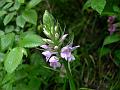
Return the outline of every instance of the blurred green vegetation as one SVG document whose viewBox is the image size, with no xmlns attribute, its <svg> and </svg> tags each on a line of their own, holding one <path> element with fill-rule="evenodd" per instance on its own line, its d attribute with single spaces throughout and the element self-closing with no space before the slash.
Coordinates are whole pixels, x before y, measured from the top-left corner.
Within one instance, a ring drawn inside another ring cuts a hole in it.
<svg viewBox="0 0 120 90">
<path fill-rule="evenodd" d="M 74 35 L 74 45 L 80 45 L 80 49 L 79 47 L 74 53 L 76 60 L 70 63 L 71 70 L 75 84 L 77 90 L 119 90 L 120 88 L 120 42 L 110 43 L 111 44 L 104 47 L 108 49 L 105 51 L 107 52 L 103 51 L 103 45 L 104 39 L 108 36 L 109 36 L 107 20 L 109 15 L 111 15 L 111 11 L 113 15 L 117 15 L 116 22 L 120 23 L 119 22 L 119 15 L 120 13 L 115 13 L 110 9 L 108 11 L 109 3 L 107 7 L 106 5 L 104 10 L 102 16 L 91 8 L 86 8 L 88 9 L 83 10 L 83 8 L 87 0 L 43 0 L 42 2 L 32 9 L 36 9 L 36 10 L 38 14 L 38 26 L 27 24 L 26 23 L 26 27 L 22 28 L 21 27 L 22 32 L 27 31 L 34 31 L 42 36 L 44 36 L 42 32 L 41 26 L 42 20 L 42 16 L 45 10 L 47 10 L 52 13 L 52 14 L 56 19 L 60 23 L 61 27 L 65 33 L 70 33 L 70 36 Z M 64 69 L 59 71 L 60 70 L 54 70 L 48 67 L 47 68 L 47 63 L 45 63 L 43 59 L 40 51 L 36 48 L 31 48 L 33 49 L 27 49 L 28 53 L 28 58 L 24 57 L 24 59 L 23 64 L 18 67 L 16 71 L 11 75 L 6 76 L 6 72 L 4 70 L 3 65 L 4 64 L 0 63 L 0 80 L 0 90 L 54 90 L 69 90 L 69 83 L 68 78 L 64 78 L 65 74 Z M 110 8 L 114 5 L 118 5 L 119 0 L 116 0 L 116 2 L 113 0 L 111 0 L 111 2 L 108 0 L 106 1 L 111 3 Z M 5 29 L 2 18 L 0 18 L 0 30 L 4 31 Z M 15 23 L 13 18 L 13 22 L 9 23 L 9 25 L 14 25 Z M 104 53 L 106 54 L 100 57 L 100 52 Z M 115 34 L 120 34 L 119 28 Z M 0 53 L 0 57 L 2 57 L 3 53 Z M 22 8 L 23 9 L 25 9 L 24 4 Z M 25 0 L 26 2 L 30 0 Z M 5 53 L 8 51 L 4 51 Z M 3 85 L 5 87 L 1 87 Z M 10 84 L 13 83 L 13 85 Z M 10 88 L 13 87 L 13 89 Z M 22 11 L 17 11 L 20 12 Z M 110 14 L 107 13 L 109 12 Z M 9 82 L 11 83 L 6 83 Z M 3 89 L 6 88 L 8 89 Z"/>
</svg>

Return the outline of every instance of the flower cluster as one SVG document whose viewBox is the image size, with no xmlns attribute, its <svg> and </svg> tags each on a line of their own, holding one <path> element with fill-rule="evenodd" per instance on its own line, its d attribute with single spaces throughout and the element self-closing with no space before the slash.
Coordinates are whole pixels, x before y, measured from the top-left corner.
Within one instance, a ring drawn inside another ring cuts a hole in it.
<svg viewBox="0 0 120 90">
<path fill-rule="evenodd" d="M 114 33 L 113 32 L 117 31 L 116 30 L 116 26 L 117 25 L 113 24 L 115 19 L 115 16 L 109 16 L 108 19 L 108 30 L 110 33 L 110 35 Z"/>
<path fill-rule="evenodd" d="M 46 58 L 46 62 L 49 62 L 51 67 L 53 67 L 55 70 L 56 68 L 61 66 L 58 56 L 59 56 L 64 59 L 70 62 L 71 61 L 75 60 L 75 58 L 72 54 L 72 51 L 79 47 L 80 46 L 76 46 L 72 47 L 72 44 L 66 45 L 65 47 L 61 48 L 60 52 L 59 53 L 58 51 L 59 47 L 57 46 L 53 46 L 50 44 L 44 44 L 46 45 L 42 45 L 41 48 L 45 49 L 44 50 L 42 53 Z M 66 39 L 67 34 L 66 34 L 62 36 L 60 40 L 60 41 L 64 41 L 65 37 Z M 60 56 L 59 54 L 60 53 Z"/>
<path fill-rule="evenodd" d="M 68 62 L 75 60 L 75 58 L 72 54 L 72 51 L 79 47 L 79 46 L 72 47 L 72 43 L 67 45 L 63 47 L 62 48 L 63 44 L 64 40 L 65 40 L 68 35 L 69 34 L 62 34 L 61 36 L 60 29 L 58 22 L 57 24 L 55 24 L 53 16 L 47 11 L 45 11 L 45 13 L 43 17 L 43 33 L 47 36 L 47 40 L 46 38 L 44 39 L 43 39 L 46 44 L 45 44 L 39 47 L 43 48 L 43 52 L 42 53 L 45 57 L 46 58 L 46 62 L 49 62 L 50 66 L 54 68 L 55 70 L 58 66 L 59 67 L 63 66 L 61 64 L 60 58 L 63 58 L 65 60 L 70 61 Z"/>
</svg>

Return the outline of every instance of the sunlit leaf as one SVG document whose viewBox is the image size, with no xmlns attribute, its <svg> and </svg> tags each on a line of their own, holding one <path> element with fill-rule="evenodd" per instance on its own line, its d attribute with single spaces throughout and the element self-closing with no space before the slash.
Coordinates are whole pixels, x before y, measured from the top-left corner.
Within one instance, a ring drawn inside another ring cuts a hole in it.
<svg viewBox="0 0 120 90">
<path fill-rule="evenodd" d="M 120 35 L 114 34 L 116 35 L 111 35 L 105 38 L 103 45 L 105 45 L 117 42 L 120 40 Z"/>
<path fill-rule="evenodd" d="M 12 47 L 14 41 L 15 35 L 14 33 L 11 33 L 1 36 L 0 41 L 1 39 L 1 51 L 5 51 L 6 50 L 10 47 Z"/>
<path fill-rule="evenodd" d="M 37 12 L 35 10 L 29 9 L 31 10 L 25 10 L 22 15 L 23 18 L 28 22 L 35 25 L 37 24 Z"/>
<path fill-rule="evenodd" d="M 17 48 L 12 49 L 8 54 L 5 60 L 4 64 L 5 70 L 9 73 L 15 72 L 13 71 L 19 66 L 17 65 L 21 64 L 23 55 L 23 49 L 19 47 L 15 47 Z"/>
<path fill-rule="evenodd" d="M 6 15 L 3 22 L 4 22 L 4 25 L 6 25 L 11 21 L 15 14 L 16 13 L 8 13 L 10 14 Z"/>
<path fill-rule="evenodd" d="M 32 0 L 28 3 L 27 7 L 30 8 L 34 7 L 35 6 L 41 2 L 43 0 Z"/>
<path fill-rule="evenodd" d="M 18 16 L 16 19 L 16 23 L 18 27 L 19 26 L 23 28 L 25 24 L 25 21 L 23 17 L 22 16 Z"/>
<path fill-rule="evenodd" d="M 91 0 L 91 7 L 95 10 L 100 14 L 101 14 L 106 4 L 106 0 Z"/>
<path fill-rule="evenodd" d="M 35 34 L 28 34 L 26 35 L 22 38 L 21 39 L 19 43 L 19 46 L 24 47 L 30 48 L 40 46 L 44 44 L 43 40 L 41 39 L 43 38 Z"/>
</svg>

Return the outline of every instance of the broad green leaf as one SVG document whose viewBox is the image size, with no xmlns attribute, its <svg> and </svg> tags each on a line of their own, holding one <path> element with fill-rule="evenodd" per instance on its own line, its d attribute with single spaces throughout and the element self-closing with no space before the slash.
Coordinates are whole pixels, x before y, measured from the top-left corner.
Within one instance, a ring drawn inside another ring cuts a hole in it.
<svg viewBox="0 0 120 90">
<path fill-rule="evenodd" d="M 29 9 L 30 10 L 25 10 L 22 15 L 25 20 L 30 23 L 36 25 L 37 23 L 37 12 L 35 10 Z"/>
<path fill-rule="evenodd" d="M 46 10 L 43 16 L 43 23 L 47 30 L 50 31 L 53 26 L 54 28 L 54 17 Z"/>
<path fill-rule="evenodd" d="M 12 74 L 6 74 L 3 79 L 2 82 L 2 84 L 4 84 L 10 81 L 15 77 L 15 73 L 10 73 Z"/>
<path fill-rule="evenodd" d="M 1 39 L 1 51 L 5 51 L 6 50 L 10 47 L 12 47 L 14 41 L 15 35 L 14 33 L 11 33 L 1 36 L 0 41 Z"/>
<path fill-rule="evenodd" d="M 116 65 L 119 66 L 120 66 L 120 50 L 116 50 L 114 54 L 115 58 L 115 60 L 113 60 Z"/>
<path fill-rule="evenodd" d="M 114 12 L 120 13 L 120 8 L 116 5 L 114 5 L 113 8 Z"/>
<path fill-rule="evenodd" d="M 31 78 L 31 79 L 28 84 L 29 90 L 39 90 L 40 84 L 40 79 L 36 78 Z"/>
<path fill-rule="evenodd" d="M 111 49 L 110 51 L 110 48 L 103 47 L 102 49 L 101 47 L 101 51 L 100 54 L 101 52 L 101 57 L 107 55 L 109 52 L 110 54 Z"/>
<path fill-rule="evenodd" d="M 40 46 L 44 44 L 43 40 L 41 39 L 43 38 L 35 34 L 28 34 L 26 35 L 22 38 L 21 39 L 19 43 L 19 46 L 23 47 L 27 47 L 30 48 Z"/>
<path fill-rule="evenodd" d="M 18 10 L 20 7 L 20 3 L 16 0 L 15 0 L 15 4 L 8 10 L 11 11 Z"/>
<path fill-rule="evenodd" d="M 6 0 L 6 2 L 13 2 L 13 0 Z"/>
<path fill-rule="evenodd" d="M 0 9 L 6 2 L 6 0 L 0 0 Z"/>
<path fill-rule="evenodd" d="M 21 69 L 22 70 L 17 70 L 15 73 L 15 80 L 17 81 L 22 79 L 29 75 L 25 70 Z"/>
<path fill-rule="evenodd" d="M 0 12 L 0 17 L 1 17 L 6 14 L 7 14 L 7 12 L 3 10 L 1 11 Z"/>
<path fill-rule="evenodd" d="M 103 45 L 105 45 L 117 42 L 120 40 L 120 35 L 114 34 L 116 35 L 111 35 L 105 38 Z"/>
<path fill-rule="evenodd" d="M 30 8 L 34 7 L 35 6 L 41 2 L 43 0 L 32 0 L 28 3 L 27 7 Z"/>
<path fill-rule="evenodd" d="M 116 57 L 120 60 L 120 50 L 116 50 L 115 53 Z"/>
<path fill-rule="evenodd" d="M 84 10 L 91 6 L 91 0 L 86 0 L 88 1 L 84 4 L 83 9 Z"/>
<path fill-rule="evenodd" d="M 6 15 L 3 22 L 4 22 L 4 25 L 6 25 L 11 21 L 15 14 L 14 12 L 12 13 L 8 13 L 10 14 Z"/>
<path fill-rule="evenodd" d="M 8 83 L 6 84 L 2 87 L 3 89 L 1 90 L 13 90 L 12 87 L 12 83 Z"/>
<path fill-rule="evenodd" d="M 18 0 L 19 3 L 24 3 L 26 1 L 24 0 Z"/>
<path fill-rule="evenodd" d="M 25 24 L 25 20 L 24 19 L 21 15 L 16 18 L 16 22 L 17 26 L 19 26 L 23 28 Z"/>
<path fill-rule="evenodd" d="M 0 31 L 0 38 L 3 34 L 4 36 L 4 33 L 1 29 Z"/>
<path fill-rule="evenodd" d="M 6 10 L 12 6 L 14 4 L 11 2 L 7 4 L 3 7 L 4 11 L 6 8 Z"/>
<path fill-rule="evenodd" d="M 5 31 L 5 33 L 10 33 L 10 32 L 14 31 L 14 26 L 12 25 L 8 26 L 6 26 Z"/>
<path fill-rule="evenodd" d="M 5 60 L 4 64 L 5 70 L 9 73 L 13 73 L 18 66 L 20 63 L 21 65 L 23 54 L 23 48 L 19 47 L 15 47 L 17 48 L 12 49 L 8 54 Z"/>
<path fill-rule="evenodd" d="M 91 0 L 91 7 L 95 10 L 100 14 L 101 14 L 104 9 L 104 8 L 106 4 L 106 0 Z"/>
<path fill-rule="evenodd" d="M 3 62 L 4 60 L 5 54 L 4 53 L 0 53 L 0 62 Z"/>
</svg>

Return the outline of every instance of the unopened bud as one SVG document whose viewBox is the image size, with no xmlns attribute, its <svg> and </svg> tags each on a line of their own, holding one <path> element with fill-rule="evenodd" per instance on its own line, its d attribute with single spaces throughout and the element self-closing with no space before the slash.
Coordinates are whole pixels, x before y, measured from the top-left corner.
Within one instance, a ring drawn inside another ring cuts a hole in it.
<svg viewBox="0 0 120 90">
<path fill-rule="evenodd" d="M 47 43 L 54 44 L 52 43 L 54 42 L 49 39 L 44 39 L 42 40 Z"/>
<path fill-rule="evenodd" d="M 55 26 L 55 30 L 57 33 L 58 29 L 58 26 Z"/>
<path fill-rule="evenodd" d="M 63 42 L 67 36 L 69 34 L 66 34 L 62 36 L 60 40 L 60 42 Z"/>
<path fill-rule="evenodd" d="M 43 28 L 43 31 L 45 35 L 49 37 L 51 35 L 45 30 L 47 29 Z"/>
<path fill-rule="evenodd" d="M 59 34 L 57 33 L 55 33 L 55 38 L 59 39 L 57 38 L 59 38 Z"/>
<path fill-rule="evenodd" d="M 58 48 L 58 46 L 55 46 L 54 49 L 57 50 Z"/>
</svg>

